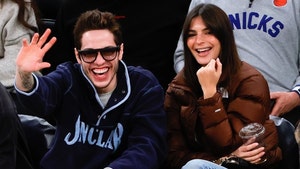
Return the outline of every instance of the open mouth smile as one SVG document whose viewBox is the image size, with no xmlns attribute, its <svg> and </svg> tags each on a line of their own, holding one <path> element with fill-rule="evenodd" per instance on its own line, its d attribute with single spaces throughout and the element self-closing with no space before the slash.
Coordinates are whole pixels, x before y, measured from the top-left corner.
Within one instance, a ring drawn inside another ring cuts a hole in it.
<svg viewBox="0 0 300 169">
<path fill-rule="evenodd" d="M 92 72 L 95 74 L 101 75 L 107 73 L 109 69 L 110 68 L 105 67 L 107 68 L 99 68 L 95 69 L 97 68 L 93 69 L 92 68 Z"/>
</svg>

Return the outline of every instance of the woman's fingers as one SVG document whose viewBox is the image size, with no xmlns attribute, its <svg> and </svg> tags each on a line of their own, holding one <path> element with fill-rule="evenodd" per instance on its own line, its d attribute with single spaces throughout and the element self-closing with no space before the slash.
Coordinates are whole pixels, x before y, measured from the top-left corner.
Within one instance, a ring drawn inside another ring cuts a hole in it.
<svg viewBox="0 0 300 169">
<path fill-rule="evenodd" d="M 218 57 L 216 60 L 216 67 L 217 71 L 221 76 L 222 70 L 222 64 L 219 59 Z"/>
<path fill-rule="evenodd" d="M 265 153 L 266 152 L 262 151 L 254 155 L 247 157 L 243 158 L 246 160 L 252 163 L 256 163 L 260 162 L 262 158 Z"/>
<path fill-rule="evenodd" d="M 244 144 L 241 146 L 236 150 L 232 153 L 234 154 L 238 157 L 243 158 L 245 160 L 250 162 L 251 163 L 256 163 L 260 162 L 260 161 L 265 153 L 265 148 L 263 147 L 259 147 L 259 144 L 256 142 L 248 144 Z"/>
<path fill-rule="evenodd" d="M 242 152 L 240 157 L 241 157 L 246 160 L 252 163 L 256 163 L 260 161 L 262 156 L 265 154 L 264 149 L 266 148 L 262 147 L 258 147 L 259 144 L 257 143 L 251 143 L 253 144 L 245 145 L 241 148 Z"/>
</svg>

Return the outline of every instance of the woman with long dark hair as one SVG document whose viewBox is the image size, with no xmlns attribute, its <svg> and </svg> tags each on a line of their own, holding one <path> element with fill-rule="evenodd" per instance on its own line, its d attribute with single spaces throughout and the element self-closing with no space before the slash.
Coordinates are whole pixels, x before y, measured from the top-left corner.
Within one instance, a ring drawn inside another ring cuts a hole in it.
<svg viewBox="0 0 300 169">
<path fill-rule="evenodd" d="M 165 102 L 165 107 L 168 117 L 168 131 L 169 155 L 166 163 L 168 168 L 176 168 L 199 169 L 207 167 L 225 169 L 219 164 L 225 160 L 232 159 L 244 162 L 248 166 L 252 168 L 262 168 L 269 169 L 274 167 L 281 160 L 282 156 L 281 150 L 278 146 L 278 139 L 276 127 L 272 120 L 269 119 L 270 107 L 270 95 L 267 83 L 263 76 L 257 70 L 247 63 L 240 60 L 237 51 L 231 25 L 226 13 L 216 6 L 211 4 L 200 4 L 193 8 L 187 15 L 183 28 L 183 34 L 184 54 L 185 64 L 183 69 L 173 80 L 169 85 L 166 93 Z M 257 147 L 259 142 L 253 142 L 245 145 L 239 135 L 239 131 L 246 125 L 253 122 L 263 124 L 265 132 L 263 141 L 265 146 Z"/>
</svg>

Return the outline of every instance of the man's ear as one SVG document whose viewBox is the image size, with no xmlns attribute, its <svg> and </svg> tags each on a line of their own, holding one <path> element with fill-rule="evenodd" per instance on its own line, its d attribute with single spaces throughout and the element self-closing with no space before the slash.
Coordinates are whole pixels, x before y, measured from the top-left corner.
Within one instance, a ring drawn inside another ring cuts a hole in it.
<svg viewBox="0 0 300 169">
<path fill-rule="evenodd" d="M 122 60 L 123 57 L 124 45 L 125 44 L 121 43 L 120 48 L 118 59 L 121 60 Z"/>
<path fill-rule="evenodd" d="M 75 47 L 74 50 L 74 51 L 76 59 L 79 64 L 83 63 L 82 62 L 79 56 L 78 51 Z"/>
</svg>

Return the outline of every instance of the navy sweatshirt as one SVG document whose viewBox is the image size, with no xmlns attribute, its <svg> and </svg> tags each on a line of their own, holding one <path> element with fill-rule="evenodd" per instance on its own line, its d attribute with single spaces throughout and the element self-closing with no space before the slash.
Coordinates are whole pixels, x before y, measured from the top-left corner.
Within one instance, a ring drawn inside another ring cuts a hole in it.
<svg viewBox="0 0 300 169">
<path fill-rule="evenodd" d="M 34 75 L 36 82 L 36 86 L 29 94 L 18 90 L 19 97 L 28 108 L 38 115 L 39 113 L 53 114 L 56 120 L 57 129 L 52 148 L 46 153 L 41 162 L 41 168 L 46 169 L 64 169 L 68 168 L 77 169 L 101 169 L 108 166 L 115 169 L 151 169 L 158 168 L 163 161 L 167 153 L 166 138 L 166 117 L 163 109 L 164 91 L 156 78 L 151 72 L 140 67 L 126 66 L 124 62 L 120 61 L 118 73 L 117 72 L 118 83 L 105 108 L 103 107 L 96 91 L 90 80 L 85 75 L 82 70 L 80 65 L 67 62 L 62 64 L 53 72 L 45 76 L 39 77 Z"/>
</svg>

